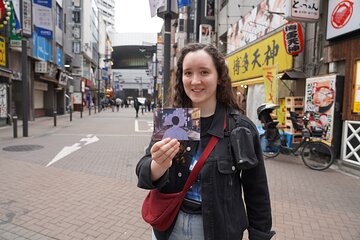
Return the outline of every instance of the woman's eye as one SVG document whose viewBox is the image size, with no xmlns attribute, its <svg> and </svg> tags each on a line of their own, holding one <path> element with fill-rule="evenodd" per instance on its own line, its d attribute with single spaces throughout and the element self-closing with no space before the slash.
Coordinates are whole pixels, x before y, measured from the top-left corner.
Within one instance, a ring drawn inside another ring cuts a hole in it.
<svg viewBox="0 0 360 240">
<path fill-rule="evenodd" d="M 201 75 L 206 75 L 210 72 L 207 71 L 201 71 Z"/>
<path fill-rule="evenodd" d="M 191 74 L 191 72 L 184 72 L 183 75 L 186 76 L 190 76 Z"/>
</svg>

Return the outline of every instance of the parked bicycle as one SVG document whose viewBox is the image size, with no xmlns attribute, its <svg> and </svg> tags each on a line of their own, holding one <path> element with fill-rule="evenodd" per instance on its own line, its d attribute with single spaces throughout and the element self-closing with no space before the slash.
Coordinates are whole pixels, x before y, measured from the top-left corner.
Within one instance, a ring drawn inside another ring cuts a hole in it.
<svg viewBox="0 0 360 240">
<path fill-rule="evenodd" d="M 287 143 L 287 139 L 283 130 L 277 128 L 278 122 L 272 120 L 271 113 L 280 106 L 273 104 L 263 104 L 258 107 L 257 112 L 259 119 L 263 125 L 264 133 L 260 135 L 260 139 L 263 152 L 263 155 L 268 158 L 274 158 L 281 153 L 284 154 L 298 156 L 298 151 L 302 150 L 300 153 L 302 160 L 307 167 L 314 170 L 324 170 L 330 167 L 334 161 L 334 156 L 332 147 L 322 141 L 323 130 L 318 130 L 312 127 L 308 127 L 309 120 L 308 113 L 304 114 L 303 120 L 303 124 L 299 124 L 299 118 L 296 112 L 290 111 L 290 116 L 293 127 L 296 130 L 301 130 L 302 137 L 301 142 L 293 146 L 289 147 Z"/>
</svg>

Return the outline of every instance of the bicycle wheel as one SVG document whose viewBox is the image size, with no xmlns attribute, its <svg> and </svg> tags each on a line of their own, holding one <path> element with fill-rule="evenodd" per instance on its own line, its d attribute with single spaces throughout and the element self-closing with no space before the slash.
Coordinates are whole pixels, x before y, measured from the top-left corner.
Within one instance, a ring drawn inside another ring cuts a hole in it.
<svg viewBox="0 0 360 240">
<path fill-rule="evenodd" d="M 279 155 L 280 151 L 280 146 L 275 146 L 268 141 L 265 136 L 265 134 L 264 134 L 260 136 L 261 147 L 263 152 L 263 155 L 268 158 L 274 158 Z"/>
<path fill-rule="evenodd" d="M 324 143 L 319 141 L 320 142 L 310 142 L 306 144 L 303 148 L 301 155 L 303 161 L 305 165 L 311 169 L 316 170 L 324 170 L 330 167 L 332 164 L 334 160 L 333 152 L 331 147 Z"/>
</svg>

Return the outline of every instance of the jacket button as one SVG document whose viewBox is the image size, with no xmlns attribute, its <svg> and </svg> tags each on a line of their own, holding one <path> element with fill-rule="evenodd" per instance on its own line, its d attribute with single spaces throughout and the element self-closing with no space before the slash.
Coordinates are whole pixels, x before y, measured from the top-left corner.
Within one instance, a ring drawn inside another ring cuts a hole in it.
<svg viewBox="0 0 360 240">
<path fill-rule="evenodd" d="M 232 166 L 232 171 L 235 171 L 236 170 L 235 166 Z"/>
<path fill-rule="evenodd" d="M 188 146 L 186 149 L 186 151 L 189 151 L 187 152 L 191 151 L 191 147 Z"/>
<path fill-rule="evenodd" d="M 179 179 L 180 178 L 182 177 L 182 173 L 180 171 L 178 174 Z"/>
</svg>

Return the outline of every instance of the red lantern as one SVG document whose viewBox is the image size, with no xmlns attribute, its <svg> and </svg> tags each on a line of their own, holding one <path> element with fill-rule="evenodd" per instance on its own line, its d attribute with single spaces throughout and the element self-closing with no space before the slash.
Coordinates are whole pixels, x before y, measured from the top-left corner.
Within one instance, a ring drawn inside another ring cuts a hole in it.
<svg viewBox="0 0 360 240">
<path fill-rule="evenodd" d="M 304 47 L 303 33 L 302 30 L 301 24 L 297 22 L 290 22 L 284 26 L 283 29 L 283 35 L 284 43 L 287 53 L 291 55 L 296 55 L 303 51 Z"/>
</svg>

